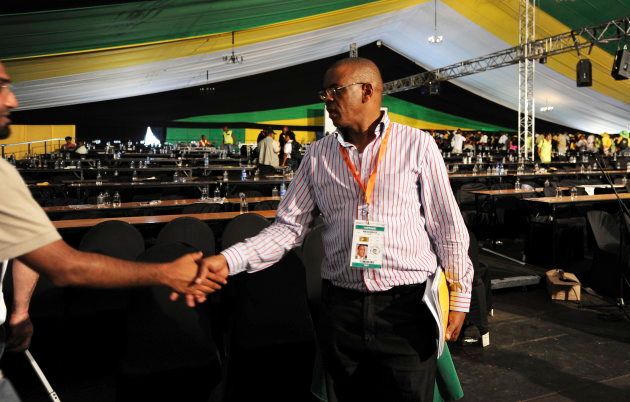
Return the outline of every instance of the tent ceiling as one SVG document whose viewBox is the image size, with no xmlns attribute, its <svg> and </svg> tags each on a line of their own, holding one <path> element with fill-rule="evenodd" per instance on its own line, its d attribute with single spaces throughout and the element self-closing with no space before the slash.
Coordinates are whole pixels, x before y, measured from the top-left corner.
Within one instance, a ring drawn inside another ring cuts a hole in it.
<svg viewBox="0 0 630 402">
<path fill-rule="evenodd" d="M 229 46 L 212 35 L 206 40 L 216 39 L 220 44 L 196 51 L 193 56 L 183 56 L 181 52 L 188 40 L 167 51 L 162 43 L 131 48 L 100 51 L 83 54 L 8 61 L 10 71 L 18 80 L 16 88 L 22 102 L 22 110 L 37 109 L 138 96 L 238 79 L 327 58 L 347 51 L 350 42 L 366 45 L 380 39 L 393 49 L 429 69 L 479 56 L 514 45 L 516 36 L 518 1 L 482 2 L 475 0 L 444 0 L 440 2 L 438 21 L 440 30 L 446 40 L 439 46 L 429 45 L 425 38 L 433 32 L 433 2 L 404 0 L 395 2 L 383 0 L 336 10 L 320 15 L 312 15 L 272 27 L 266 26 L 252 28 L 251 37 L 247 40 L 247 31 L 238 33 L 247 44 L 236 48 L 236 52 L 245 56 L 245 64 L 229 65 L 222 62 L 222 56 L 229 52 Z M 594 71 L 594 86 L 590 88 L 575 88 L 574 76 L 577 56 L 568 54 L 551 58 L 549 64 L 537 66 L 536 101 L 538 105 L 548 103 L 554 106 L 553 112 L 540 116 L 549 121 L 590 132 L 617 131 L 627 128 L 630 112 L 630 81 L 614 81 L 609 75 L 612 59 L 610 53 L 596 47 L 590 56 Z M 571 28 L 563 23 L 562 15 L 570 15 L 569 26 L 607 15 L 622 16 L 628 9 L 628 0 L 607 0 L 575 9 L 553 6 L 545 0 L 541 0 L 537 18 L 540 36 L 567 31 Z M 454 80 L 454 84 L 510 109 L 517 109 L 517 76 L 515 68 L 504 68 Z M 110 54 L 111 66 L 96 62 L 104 54 Z M 606 13 L 595 15 L 589 7 L 599 9 L 601 4 L 606 6 Z M 333 8 L 350 2 L 329 0 L 326 4 Z M 275 3 L 265 0 L 246 0 L 261 5 Z M 175 4 L 179 3 L 154 1 L 134 4 Z M 0 18 L 3 23 L 16 16 L 8 15 Z M 209 16 L 201 18 L 207 26 Z M 282 28 L 286 34 L 277 35 Z"/>
</svg>

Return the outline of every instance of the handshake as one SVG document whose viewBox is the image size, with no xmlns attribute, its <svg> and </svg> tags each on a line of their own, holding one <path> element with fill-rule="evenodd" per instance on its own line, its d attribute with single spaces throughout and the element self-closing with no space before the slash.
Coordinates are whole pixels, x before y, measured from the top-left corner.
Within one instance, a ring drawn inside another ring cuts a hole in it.
<svg viewBox="0 0 630 402">
<path fill-rule="evenodd" d="M 222 286 L 227 284 L 227 279 L 229 271 L 228 264 L 224 256 L 220 254 L 204 258 L 201 252 L 184 255 L 178 259 L 164 265 L 164 278 L 159 282 L 173 289 L 170 298 L 173 302 L 178 299 L 180 295 L 184 295 L 186 303 L 189 307 L 193 307 L 199 303 L 203 303 L 206 299 L 206 295 L 220 290 Z"/>
</svg>

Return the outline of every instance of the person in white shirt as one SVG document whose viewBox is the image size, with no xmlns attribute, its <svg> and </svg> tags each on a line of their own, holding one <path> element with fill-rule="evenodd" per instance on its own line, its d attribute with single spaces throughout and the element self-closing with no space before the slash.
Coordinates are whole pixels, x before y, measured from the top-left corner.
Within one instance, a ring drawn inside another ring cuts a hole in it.
<svg viewBox="0 0 630 402">
<path fill-rule="evenodd" d="M 463 136 L 459 130 L 457 130 L 454 135 L 451 141 L 452 152 L 455 154 L 461 154 L 463 150 L 463 146 L 465 141 L 465 137 Z"/>
<path fill-rule="evenodd" d="M 506 150 L 506 146 L 508 138 L 508 136 L 506 133 L 502 133 L 502 134 L 499 139 L 498 142 L 499 145 L 502 150 Z"/>
<path fill-rule="evenodd" d="M 292 150 L 292 141 L 288 133 L 288 132 L 282 134 L 284 138 L 285 143 L 283 149 L 283 159 L 281 163 L 281 166 L 288 166 L 290 162 Z"/>
</svg>

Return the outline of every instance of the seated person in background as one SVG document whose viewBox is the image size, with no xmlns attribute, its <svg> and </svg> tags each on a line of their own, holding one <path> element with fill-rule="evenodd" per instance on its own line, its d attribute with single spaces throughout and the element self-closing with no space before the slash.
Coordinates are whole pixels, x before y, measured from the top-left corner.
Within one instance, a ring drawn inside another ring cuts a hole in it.
<svg viewBox="0 0 630 402">
<path fill-rule="evenodd" d="M 76 144 L 72 142 L 72 137 L 70 136 L 66 136 L 65 139 L 66 142 L 62 145 L 60 149 L 64 151 L 71 151 L 75 150 L 77 146 Z"/>
<path fill-rule="evenodd" d="M 205 135 L 202 135 L 201 138 L 198 143 L 198 146 L 203 147 L 208 147 L 212 146 L 211 142 L 207 139 Z"/>
<path fill-rule="evenodd" d="M 79 155 L 86 155 L 88 152 L 88 150 L 86 146 L 85 145 L 84 141 L 77 141 L 77 146 L 74 152 Z"/>
</svg>

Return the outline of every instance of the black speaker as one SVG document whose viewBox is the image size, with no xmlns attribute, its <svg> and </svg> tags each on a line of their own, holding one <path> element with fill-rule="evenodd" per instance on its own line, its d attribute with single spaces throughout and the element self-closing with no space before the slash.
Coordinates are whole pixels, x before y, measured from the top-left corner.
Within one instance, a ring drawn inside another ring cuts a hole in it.
<svg viewBox="0 0 630 402">
<path fill-rule="evenodd" d="M 576 83 L 578 87 L 588 87 L 592 86 L 592 67 L 591 63 L 589 59 L 580 59 L 577 64 L 576 69 Z"/>
<path fill-rule="evenodd" d="M 621 49 L 616 52 L 614 60 L 613 67 L 611 73 L 612 77 L 616 80 L 624 80 L 630 78 L 630 72 L 629 68 L 630 60 L 630 51 L 626 49 Z"/>
</svg>

